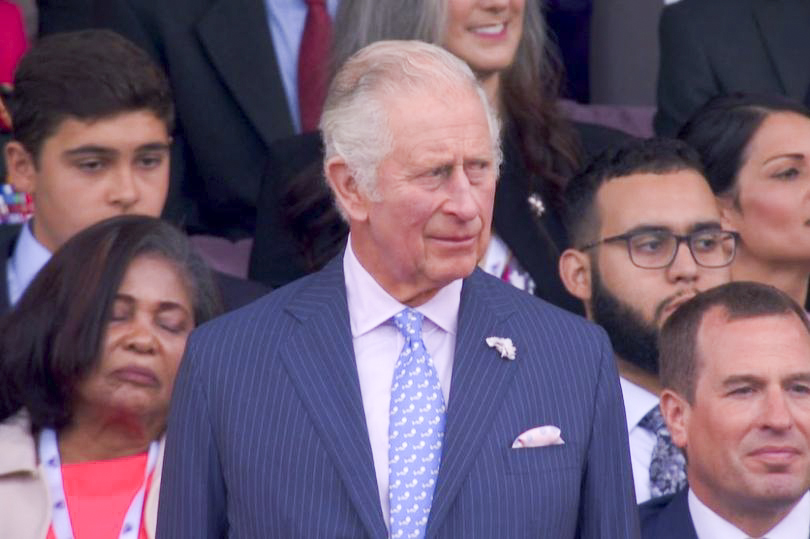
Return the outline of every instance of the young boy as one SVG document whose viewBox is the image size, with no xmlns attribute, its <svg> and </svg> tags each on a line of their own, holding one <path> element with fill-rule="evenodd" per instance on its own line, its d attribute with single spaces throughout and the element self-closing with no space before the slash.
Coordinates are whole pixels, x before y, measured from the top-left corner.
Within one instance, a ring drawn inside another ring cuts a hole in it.
<svg viewBox="0 0 810 539">
<path fill-rule="evenodd" d="M 88 226 L 106 218 L 126 213 L 159 216 L 165 203 L 169 186 L 169 150 L 174 119 L 174 110 L 169 85 L 164 74 L 144 52 L 119 35 L 106 30 L 88 30 L 54 35 L 42 39 L 23 57 L 15 74 L 13 89 L 7 103 L 12 118 L 12 140 L 4 146 L 8 180 L 16 190 L 32 195 L 34 202 L 34 219 L 21 226 L 0 226 L 0 313 L 16 302 L 52 253 L 74 234 Z M 218 275 L 226 304 L 234 306 L 256 297 L 264 290 L 246 282 Z"/>
</svg>

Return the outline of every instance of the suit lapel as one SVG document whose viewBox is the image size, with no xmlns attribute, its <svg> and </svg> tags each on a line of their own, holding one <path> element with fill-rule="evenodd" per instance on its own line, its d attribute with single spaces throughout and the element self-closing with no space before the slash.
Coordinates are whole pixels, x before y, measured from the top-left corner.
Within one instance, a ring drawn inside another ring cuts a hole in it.
<svg viewBox="0 0 810 539">
<path fill-rule="evenodd" d="M 807 96 L 810 85 L 810 49 L 806 45 L 806 37 L 810 28 L 810 6 L 806 1 L 790 0 L 768 0 L 754 2 L 754 16 L 769 55 L 787 95 L 801 101 Z"/>
<path fill-rule="evenodd" d="M 250 121 L 268 146 L 272 141 L 293 131 L 291 118 L 270 34 L 268 19 L 262 0 L 217 0 L 200 20 L 196 27 L 197 34 L 212 62 Z"/>
<path fill-rule="evenodd" d="M 8 261 L 13 255 L 14 249 L 21 231 L 21 225 L 4 225 L 0 227 L 0 259 L 0 315 L 5 314 L 11 310 L 8 281 Z"/>
<path fill-rule="evenodd" d="M 676 494 L 671 501 L 663 511 L 659 521 L 655 537 L 660 537 L 664 538 L 669 537 L 680 539 L 698 539 L 688 506 L 688 489 L 684 489 Z"/>
<path fill-rule="evenodd" d="M 291 337 L 282 355 L 291 377 L 308 412 L 335 464 L 359 516 L 372 537 L 383 537 L 387 533 L 381 511 L 374 467 L 353 348 L 342 266 L 342 257 L 336 257 L 322 272 L 312 279 L 312 286 L 305 289 L 289 304 L 288 311 L 301 322 L 298 330 Z"/>
<path fill-rule="evenodd" d="M 486 345 L 485 340 L 489 336 L 509 337 L 504 322 L 511 312 L 511 307 L 494 296 L 483 281 L 487 278 L 479 269 L 465 280 L 460 305 L 458 329 L 447 417 L 445 441 L 439 475 L 427 532 L 428 537 L 438 530 L 452 505 L 481 447 L 481 440 L 491 429 L 491 424 L 499 407 L 492 404 L 502 402 L 517 369 L 516 362 L 501 359 L 496 351 Z"/>
</svg>

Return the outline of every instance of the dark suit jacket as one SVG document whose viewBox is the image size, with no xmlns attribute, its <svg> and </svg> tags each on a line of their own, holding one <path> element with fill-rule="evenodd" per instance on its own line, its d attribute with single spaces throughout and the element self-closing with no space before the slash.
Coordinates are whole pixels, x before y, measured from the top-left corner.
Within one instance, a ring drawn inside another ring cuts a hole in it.
<svg viewBox="0 0 810 539">
<path fill-rule="evenodd" d="M 235 238 L 252 236 L 254 228 L 256 201 L 267 148 L 276 139 L 293 134 L 293 126 L 278 68 L 263 0 L 97 0 L 97 22 L 120 32 L 148 51 L 168 72 L 174 95 L 178 119 L 172 158 L 172 181 L 166 213 L 170 219 L 181 222 L 190 233 L 204 233 Z"/>
<path fill-rule="evenodd" d="M 687 499 L 689 489 L 684 489 L 676 494 L 655 498 L 644 503 L 639 506 L 642 534 L 642 539 L 698 539 L 689 511 Z"/>
<path fill-rule="evenodd" d="M 38 38 L 55 33 L 82 30 L 93 26 L 93 0 L 37 0 L 36 4 L 38 12 Z"/>
<path fill-rule="evenodd" d="M 15 244 L 19 234 L 20 225 L 4 225 L 0 227 L 0 315 L 4 314 L 10 310 L 10 302 L 8 286 L 8 280 L 7 261 L 12 256 Z"/>
<path fill-rule="evenodd" d="M 566 235 L 558 211 L 550 202 L 549 192 L 540 193 L 546 202 L 546 212 L 538 222 L 527 201 L 531 193 L 529 175 L 517 145 L 517 141 L 507 133 L 503 141 L 504 159 L 496 189 L 493 220 L 494 228 L 535 282 L 537 296 L 577 314 L 584 314 L 582 303 L 567 292 L 559 276 L 558 267 L 559 254 L 567 247 Z M 289 222 L 285 220 L 284 209 L 291 202 L 281 199 L 290 183 L 305 181 L 312 191 L 319 189 L 325 193 L 323 197 L 325 204 L 331 205 L 331 200 L 321 178 L 320 164 L 324 158 L 319 133 L 310 133 L 278 141 L 270 148 L 267 167 L 259 200 L 256 233 L 250 258 L 249 277 L 275 288 L 283 285 L 311 272 L 293 236 Z M 582 144 L 585 160 L 612 145 L 627 141 L 630 136 L 617 130 L 595 125 L 577 123 L 576 127 Z M 319 230 L 309 236 L 321 234 L 325 240 L 318 244 L 318 249 L 327 251 L 343 245 L 332 238 L 341 234 L 327 234 Z M 321 212 L 316 208 L 311 208 L 311 221 L 316 221 Z"/>
<path fill-rule="evenodd" d="M 234 310 L 251 302 L 268 293 L 270 289 L 263 284 L 235 277 L 218 271 L 212 270 L 213 277 L 221 292 L 225 311 Z M 11 309 L 8 291 L 7 261 L 12 255 L 20 230 L 20 225 L 0 225 L 0 316 L 6 313 Z"/>
<path fill-rule="evenodd" d="M 696 531 L 688 508 L 688 489 L 684 489 L 678 493 L 649 500 L 639 506 L 642 536 L 643 539 L 698 539 Z M 806 536 L 810 536 L 810 531 Z"/>
<path fill-rule="evenodd" d="M 158 522 L 158 537 L 205 539 L 219 537 L 335 538 L 386 537 L 353 349 L 341 256 L 318 272 L 277 290 L 259 301 L 198 328 L 190 338 L 173 393 Z M 615 362 L 603 330 L 477 270 L 463 284 L 443 457 L 426 536 L 454 538 L 534 537 L 623 539 L 639 537 L 624 415 Z M 509 448 L 516 437 L 530 427 L 549 424 L 560 426 L 565 445 L 516 450 Z M 508 362 L 485 344 L 486 337 L 509 336 L 517 347 L 517 359 Z"/>
<path fill-rule="evenodd" d="M 684 122 L 711 97 L 735 91 L 781 94 L 804 102 L 810 88 L 810 49 L 807 45 L 807 37 L 810 33 L 810 4 L 805 0 L 683 0 L 665 8 L 660 21 L 660 59 L 658 89 L 658 109 L 655 121 L 656 133 L 673 136 Z"/>
</svg>

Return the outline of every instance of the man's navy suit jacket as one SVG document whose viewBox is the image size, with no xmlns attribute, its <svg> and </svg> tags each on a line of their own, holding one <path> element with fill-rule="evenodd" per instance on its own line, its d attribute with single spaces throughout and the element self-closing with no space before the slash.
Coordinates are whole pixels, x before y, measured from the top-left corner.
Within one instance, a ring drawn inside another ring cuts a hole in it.
<svg viewBox="0 0 810 539">
<path fill-rule="evenodd" d="M 676 494 L 653 499 L 646 502 L 639 506 L 642 535 L 642 539 L 698 539 L 688 506 L 688 489 L 684 489 Z M 804 536 L 810 538 L 810 531 Z"/>
<path fill-rule="evenodd" d="M 323 270 L 277 290 L 248 306 L 202 326 L 191 335 L 177 379 L 171 409 L 157 533 L 160 538 L 381 538 L 386 536 L 353 349 L 342 262 L 339 256 Z M 625 419 L 615 362 L 603 330 L 477 270 L 463 283 L 442 461 L 427 530 L 427 537 L 466 538 L 520 538 L 524 537 L 625 539 L 639 537 Z M 565 444 L 529 449 L 511 449 L 512 442 L 524 431 L 540 425 L 557 425 Z M 518 349 L 514 361 L 503 359 L 484 342 L 490 336 L 509 337 Z"/>
<path fill-rule="evenodd" d="M 643 539 L 698 539 L 697 534 L 688 507 L 688 489 L 684 489 L 676 494 L 657 498 L 647 501 L 639 507 Z"/>
</svg>

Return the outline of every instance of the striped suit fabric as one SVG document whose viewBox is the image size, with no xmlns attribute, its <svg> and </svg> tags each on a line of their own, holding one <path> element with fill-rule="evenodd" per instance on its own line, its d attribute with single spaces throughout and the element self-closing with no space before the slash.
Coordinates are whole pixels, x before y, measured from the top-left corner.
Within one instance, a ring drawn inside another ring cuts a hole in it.
<svg viewBox="0 0 810 539">
<path fill-rule="evenodd" d="M 251 305 L 202 326 L 193 332 L 177 379 L 170 417 L 158 523 L 160 538 L 384 538 L 387 532 L 380 505 L 353 350 L 341 257 L 320 272 L 283 287 Z M 464 281 L 447 418 L 444 452 L 426 536 L 450 538 L 519 538 L 523 537 L 627 539 L 639 536 L 624 415 L 616 366 L 603 330 L 476 270 Z M 525 430 L 548 423 L 560 427 L 565 445 L 513 450 L 512 441 Z M 518 349 L 514 362 L 504 359 L 484 342 L 490 336 L 510 337 Z"/>
</svg>

